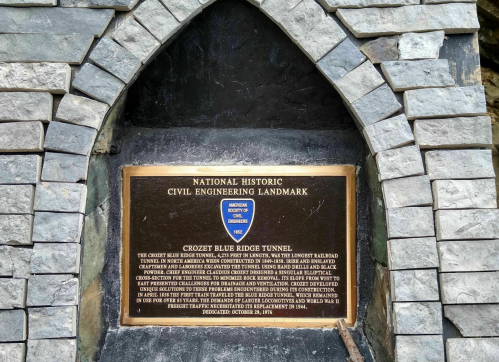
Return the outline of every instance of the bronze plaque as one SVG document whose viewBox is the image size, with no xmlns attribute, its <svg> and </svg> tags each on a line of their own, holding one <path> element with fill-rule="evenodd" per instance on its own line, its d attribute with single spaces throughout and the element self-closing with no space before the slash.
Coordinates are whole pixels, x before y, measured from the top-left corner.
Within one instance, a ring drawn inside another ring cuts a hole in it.
<svg viewBox="0 0 499 362">
<path fill-rule="evenodd" d="M 123 168 L 122 271 L 122 325 L 309 327 L 334 327 L 337 318 L 344 318 L 349 326 L 355 323 L 356 300 L 355 227 L 355 168 L 351 166 L 231 166 L 211 167 L 142 166 Z"/>
</svg>

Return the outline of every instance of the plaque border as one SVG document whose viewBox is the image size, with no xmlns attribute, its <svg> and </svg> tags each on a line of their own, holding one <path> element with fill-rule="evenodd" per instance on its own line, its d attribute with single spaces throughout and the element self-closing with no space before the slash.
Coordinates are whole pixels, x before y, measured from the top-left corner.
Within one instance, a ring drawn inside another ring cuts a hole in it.
<svg viewBox="0 0 499 362">
<path fill-rule="evenodd" d="M 121 204 L 122 216 L 122 247 L 120 259 L 121 265 L 121 307 L 120 326 L 150 326 L 217 327 L 258 327 L 303 328 L 336 328 L 337 318 L 281 317 L 277 318 L 263 317 L 137 317 L 130 317 L 129 310 L 130 211 L 130 177 L 138 176 L 236 176 L 346 176 L 347 232 L 347 316 L 344 322 L 350 327 L 354 326 L 356 321 L 357 303 L 356 237 L 356 166 L 346 165 L 334 166 L 122 166 L 122 193 Z"/>
</svg>

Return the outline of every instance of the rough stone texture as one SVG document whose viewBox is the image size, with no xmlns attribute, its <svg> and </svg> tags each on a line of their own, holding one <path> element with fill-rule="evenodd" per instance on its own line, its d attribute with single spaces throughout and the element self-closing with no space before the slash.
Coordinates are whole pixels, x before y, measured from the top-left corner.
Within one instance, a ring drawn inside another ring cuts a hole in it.
<svg viewBox="0 0 499 362">
<path fill-rule="evenodd" d="M 279 21 L 284 16 L 291 10 L 299 4 L 303 0 L 291 0 L 284 2 L 280 0 L 266 0 L 262 3 L 260 9 L 275 22 L 280 26 Z"/>
<path fill-rule="evenodd" d="M 199 0 L 199 1 L 202 5 L 203 9 L 214 3 L 217 0 Z M 264 0 L 249 0 L 247 1 L 254 5 L 258 7 L 262 4 Z"/>
<path fill-rule="evenodd" d="M 387 220 L 388 238 L 409 238 L 431 236 L 435 235 L 434 227 L 433 212 L 431 207 L 409 207 L 405 208 L 396 208 L 387 210 Z"/>
<path fill-rule="evenodd" d="M 75 182 L 82 181 L 87 179 L 88 157 L 86 156 L 69 154 L 46 152 L 41 180 L 43 181 L 68 182 Z"/>
<path fill-rule="evenodd" d="M 495 362 L 499 353 L 499 338 L 470 339 L 458 338 L 449 338 L 446 342 L 446 353 L 448 362 Z"/>
<path fill-rule="evenodd" d="M 34 207 L 35 211 L 71 212 L 79 213 L 83 213 L 85 209 L 85 206 L 87 190 L 86 185 L 82 184 L 64 183 L 58 183 L 42 182 L 38 184 L 37 183 Z"/>
<path fill-rule="evenodd" d="M 31 248 L 12 247 L 11 252 L 11 257 L 13 265 L 13 278 L 19 278 L 28 279 L 30 274 L 30 266 L 32 254 L 33 252 Z"/>
<path fill-rule="evenodd" d="M 58 94 L 63 94 L 69 92 L 69 87 L 71 75 L 71 69 L 68 64 L 58 63 L 0 63 L 0 91 L 43 91 Z"/>
<path fill-rule="evenodd" d="M 31 239 L 31 235 L 33 219 L 33 215 L 0 215 L 0 244 L 15 245 L 28 245 L 32 244 Z"/>
<path fill-rule="evenodd" d="M 77 316 L 77 308 L 73 306 L 67 307 L 55 307 L 33 308 L 28 308 L 29 324 L 29 340 L 38 339 L 57 338 L 72 337 L 76 336 Z"/>
<path fill-rule="evenodd" d="M 384 119 L 388 117 L 401 109 L 402 107 L 398 101 L 390 87 L 386 84 L 385 84 L 371 92 L 358 100 L 351 105 L 351 108 L 359 123 L 364 127 Z"/>
<path fill-rule="evenodd" d="M 428 59 L 424 60 L 404 61 L 385 61 L 381 63 L 381 69 L 391 87 L 394 91 L 399 92 L 411 89 L 421 88 L 440 87 L 454 86 L 455 82 L 450 72 L 449 61 L 445 59 Z"/>
<path fill-rule="evenodd" d="M 24 362 L 25 360 L 26 348 L 25 344 L 21 343 L 4 343 L 0 345 L 0 360 L 3 362 Z"/>
<path fill-rule="evenodd" d="M 478 1 L 476 0 L 421 0 L 422 4 L 434 4 L 451 3 L 455 2 L 458 3 L 475 3 Z"/>
<path fill-rule="evenodd" d="M 0 152 L 36 152 L 43 151 L 43 143 L 44 135 L 43 124 L 40 122 L 16 122 L 14 123 L 0 123 Z"/>
<path fill-rule="evenodd" d="M 472 209 L 470 210 L 438 210 L 435 215 L 437 230 L 437 240 L 443 240 L 481 239 L 488 239 L 499 238 L 499 210 L 495 209 Z"/>
<path fill-rule="evenodd" d="M 80 245 L 72 243 L 40 243 L 34 245 L 33 254 L 31 261 L 31 273 L 35 274 L 58 273 L 70 273 L 77 274 L 79 273 L 80 253 Z"/>
<path fill-rule="evenodd" d="M 34 186 L 30 185 L 0 185 L 0 214 L 31 214 L 33 210 Z"/>
<path fill-rule="evenodd" d="M 411 90 L 404 92 L 404 97 L 405 111 L 408 119 L 445 117 L 456 116 L 467 116 L 484 115 L 486 112 L 486 103 L 484 90 L 484 86 L 471 86 L 468 87 L 432 88 Z"/>
<path fill-rule="evenodd" d="M 20 279 L 2 278 L 0 281 L 0 309 L 5 309 L 24 308 L 26 305 L 26 279 Z"/>
<path fill-rule="evenodd" d="M 339 79 L 362 63 L 366 58 L 350 40 L 346 39 L 342 42 L 326 55 L 317 63 L 317 67 L 326 78 L 331 82 L 333 82 Z"/>
<path fill-rule="evenodd" d="M 26 332 L 26 315 L 24 310 L 0 310 L 0 326 L 10 326 L 7 328 L 0 328 L 0 342 L 15 342 L 22 341 L 26 340 L 27 333 Z"/>
<path fill-rule="evenodd" d="M 442 334 L 443 330 L 442 325 L 442 308 L 440 302 L 411 302 L 407 303 L 393 303 L 393 314 L 394 334 Z"/>
<path fill-rule="evenodd" d="M 99 130 L 107 112 L 110 109 L 108 105 L 94 100 L 69 94 L 66 94 L 62 99 L 59 105 L 56 115 L 56 119 L 63 122 L 94 128 Z M 105 37 L 101 42 L 105 40 Z M 93 53 L 91 55 L 92 58 Z"/>
<path fill-rule="evenodd" d="M 198 14 L 202 12 L 202 7 L 200 3 L 196 0 L 161 0 L 166 7 L 175 17 L 179 22 L 183 24 L 189 21 Z"/>
<path fill-rule="evenodd" d="M 79 243 L 83 224 L 83 215 L 74 213 L 56 213 L 36 212 L 34 217 L 33 236 L 33 242 L 54 242 L 75 243 Z"/>
<path fill-rule="evenodd" d="M 65 34 L 91 35 L 93 37 L 100 37 L 110 22 L 114 15 L 114 11 L 107 9 L 92 10 L 90 9 L 65 9 L 57 7 L 49 8 L 30 7 L 26 8 L 0 8 L 0 33 L 11 33 L 22 34 L 24 33 Z"/>
<path fill-rule="evenodd" d="M 478 117 L 463 117 L 447 119 L 417 120 L 414 123 L 414 134 L 417 144 L 422 148 L 449 148 L 472 147 L 489 147 L 492 143 L 492 135 L 491 118 L 488 116 L 480 116 Z"/>
<path fill-rule="evenodd" d="M 48 362 L 72 362 L 76 359 L 76 354 L 77 341 L 73 339 L 69 339 L 65 340 L 61 339 L 53 339 L 49 340 L 28 340 L 28 349 L 26 358 L 26 362 L 37 362 L 41 361 Z"/>
<path fill-rule="evenodd" d="M 5 6 L 17 6 L 21 7 L 48 6 L 56 6 L 58 1 L 54 0 L 0 0 L 0 5 Z"/>
<path fill-rule="evenodd" d="M 441 4 L 443 5 L 427 6 L 420 5 L 412 6 L 406 6 L 391 8 L 338 9 L 337 15 L 349 30 L 358 38 L 373 37 L 387 35 L 392 35 L 410 32 L 421 32 L 435 30 L 444 30 L 447 34 L 464 33 L 472 33 L 478 31 L 479 25 L 475 4 Z"/>
<path fill-rule="evenodd" d="M 495 304 L 489 305 L 452 305 L 444 306 L 444 314 L 459 330 L 464 337 L 476 337 L 499 336 L 499 305 Z"/>
<path fill-rule="evenodd" d="M 0 155 L 0 184 L 35 184 L 39 181 L 42 161 L 42 157 L 32 154 L 34 155 Z"/>
<path fill-rule="evenodd" d="M 452 209 L 475 208 L 497 208 L 497 193 L 494 179 L 481 179 L 477 180 L 438 180 L 433 182 L 432 186 L 434 198 L 434 209 Z"/>
<path fill-rule="evenodd" d="M 72 275 L 31 275 L 28 281 L 28 291 L 26 304 L 30 307 L 35 306 L 69 306 L 78 304 L 78 278 L 76 278 Z"/>
<path fill-rule="evenodd" d="M 91 64 L 86 63 L 77 74 L 72 84 L 73 87 L 90 96 L 98 100 L 106 103 L 112 106 L 124 87 L 124 83 L 117 78 Z"/>
<path fill-rule="evenodd" d="M 468 272 L 491 271 L 499 271 L 499 240 L 474 240 L 472 241 L 453 241 L 439 242 L 438 247 L 440 262 L 440 272 Z"/>
<path fill-rule="evenodd" d="M 499 272 L 481 272 L 477 273 L 440 273 L 440 282 L 442 301 L 443 304 L 476 304 L 495 303 L 499 302 Z"/>
<path fill-rule="evenodd" d="M 464 179 L 487 178 L 494 178 L 495 176 L 492 161 L 492 155 L 491 150 L 450 150 L 446 151 L 430 151 L 425 154 L 425 160 L 427 172 L 431 180 L 442 179 Z"/>
<path fill-rule="evenodd" d="M 377 7 L 393 6 L 410 5 L 419 5 L 419 0 L 317 0 L 324 8 L 330 12 L 336 11 L 339 8 L 354 8 Z"/>
<path fill-rule="evenodd" d="M 414 137 L 410 126 L 405 115 L 400 115 L 395 117 L 381 121 L 371 125 L 366 126 L 363 131 L 364 136 L 373 155 L 382 151 L 406 145 L 414 141 Z"/>
<path fill-rule="evenodd" d="M 12 247 L 8 246 L 0 246 L 0 277 L 11 277 L 13 274 L 13 262 L 11 256 L 11 251 Z"/>
<path fill-rule="evenodd" d="M 157 0 L 147 0 L 141 4 L 134 10 L 133 14 L 137 21 L 143 26 L 162 43 L 163 43 L 167 40 L 180 29 L 181 25 L 171 13 Z"/>
<path fill-rule="evenodd" d="M 66 7 L 101 8 L 113 8 L 119 11 L 128 11 L 132 9 L 137 4 L 138 0 L 60 0 L 60 7 Z"/>
<path fill-rule="evenodd" d="M 424 206 L 433 204 L 433 199 L 429 177 L 425 175 L 423 176 L 418 176 L 382 181 L 382 187 L 386 209 L 413 206 Z"/>
<path fill-rule="evenodd" d="M 46 150 L 60 151 L 87 156 L 90 154 L 97 132 L 95 129 L 76 125 L 59 122 L 51 122 L 48 128 L 44 145 Z"/>
<path fill-rule="evenodd" d="M 388 255 L 389 267 L 391 270 L 406 269 L 431 268 L 436 268 L 439 266 L 439 262 L 436 239 L 433 237 L 428 237 L 426 238 L 392 239 L 388 241 Z"/>
<path fill-rule="evenodd" d="M 445 356 L 444 345 L 442 336 L 434 335 L 436 336 L 428 336 L 423 335 L 419 336 L 396 336 L 395 350 L 396 360 L 398 362 L 445 362 Z"/>
<path fill-rule="evenodd" d="M 391 294 L 393 302 L 422 301 L 439 301 L 439 295 L 437 275 L 437 271 L 434 269 L 424 269 L 422 270 L 416 270 L 394 271 L 390 272 L 391 282 Z"/>
<path fill-rule="evenodd" d="M 142 64 L 137 57 L 108 37 L 105 37 L 100 40 L 98 44 L 91 53 L 89 59 L 91 61 L 115 76 L 127 84 L 131 80 Z"/>
<path fill-rule="evenodd" d="M 397 47 L 399 36 L 394 36 L 392 37 L 381 37 L 374 40 L 369 41 L 360 46 L 359 50 L 366 55 L 373 64 L 378 64 L 384 61 L 391 61 L 399 59 L 399 52 Z"/>
<path fill-rule="evenodd" d="M 376 160 L 379 172 L 379 181 L 415 175 L 422 175 L 424 171 L 423 163 L 420 151 L 417 146 L 409 146 L 380 152 L 376 156 Z"/>
<path fill-rule="evenodd" d="M 334 83 L 335 89 L 350 103 L 352 103 L 369 93 L 383 84 L 384 80 L 379 73 L 374 67 L 370 61 L 367 61 L 362 64 L 335 82 Z"/>
<path fill-rule="evenodd" d="M 0 121 L 33 121 L 50 122 L 52 119 L 52 113 L 53 99 L 52 95 L 48 93 L 28 92 L 0 92 Z"/>
<path fill-rule="evenodd" d="M 400 60 L 434 59 L 439 57 L 440 48 L 442 47 L 445 35 L 445 31 L 434 31 L 436 32 L 414 33 L 406 33 L 401 35 L 398 43 L 399 55 Z"/>
</svg>

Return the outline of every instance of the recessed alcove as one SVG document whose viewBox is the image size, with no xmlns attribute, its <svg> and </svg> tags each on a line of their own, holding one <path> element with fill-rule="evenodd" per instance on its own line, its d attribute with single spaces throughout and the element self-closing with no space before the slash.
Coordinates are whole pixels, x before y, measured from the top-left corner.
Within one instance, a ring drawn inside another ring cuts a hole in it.
<svg viewBox="0 0 499 362">
<path fill-rule="evenodd" d="M 121 265 L 121 168 L 126 165 L 355 165 L 357 169 L 357 280 L 358 293 L 357 324 L 351 331 L 366 361 L 374 361 L 371 350 L 383 354 L 381 341 L 390 342 L 386 315 L 380 315 L 386 306 L 383 294 L 387 285 L 382 266 L 386 261 L 383 208 L 375 167 L 364 140 L 339 95 L 313 64 L 281 29 L 256 8 L 243 0 L 220 0 L 208 8 L 188 25 L 142 72 L 111 112 L 98 138 L 90 164 L 84 238 L 82 245 L 82 295 L 79 334 L 80 361 L 134 361 L 138 360 L 241 361 L 279 360 L 344 361 L 348 354 L 336 329 L 203 327 L 199 328 L 173 327 L 128 327 L 120 325 Z"/>
</svg>

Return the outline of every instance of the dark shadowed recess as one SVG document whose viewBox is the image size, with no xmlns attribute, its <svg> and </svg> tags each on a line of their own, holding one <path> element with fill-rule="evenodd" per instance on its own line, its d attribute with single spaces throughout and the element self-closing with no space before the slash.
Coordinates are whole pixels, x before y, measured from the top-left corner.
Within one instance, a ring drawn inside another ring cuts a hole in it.
<svg viewBox="0 0 499 362">
<path fill-rule="evenodd" d="M 341 130 L 354 129 L 355 125 L 339 95 L 308 58 L 277 25 L 258 9 L 244 0 L 219 0 L 205 10 L 164 50 L 148 66 L 129 90 L 126 112 L 126 120 L 129 125 L 143 127 L 175 127 L 268 128 Z"/>
</svg>

